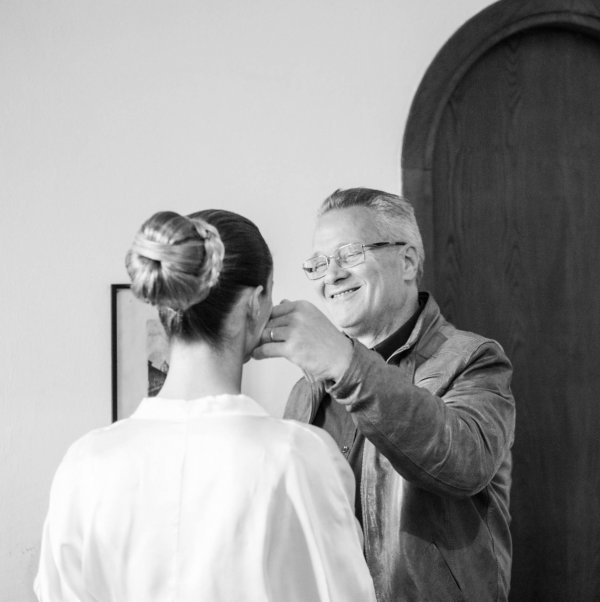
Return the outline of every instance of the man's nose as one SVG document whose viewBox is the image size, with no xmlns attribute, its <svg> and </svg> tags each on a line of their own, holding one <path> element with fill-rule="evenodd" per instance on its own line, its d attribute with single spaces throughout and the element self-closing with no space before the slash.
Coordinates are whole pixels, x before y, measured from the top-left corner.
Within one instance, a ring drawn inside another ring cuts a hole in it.
<svg viewBox="0 0 600 602">
<path fill-rule="evenodd" d="M 332 284 L 343 278 L 347 277 L 348 273 L 348 269 L 340 267 L 335 259 L 331 258 L 328 265 L 327 270 L 324 277 L 324 283 L 328 284 Z"/>
</svg>

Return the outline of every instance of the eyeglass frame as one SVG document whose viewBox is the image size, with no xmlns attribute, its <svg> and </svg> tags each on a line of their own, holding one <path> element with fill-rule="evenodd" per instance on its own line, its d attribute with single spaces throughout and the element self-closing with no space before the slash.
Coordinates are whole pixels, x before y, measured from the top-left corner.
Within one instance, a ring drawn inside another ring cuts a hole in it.
<svg viewBox="0 0 600 602">
<path fill-rule="evenodd" d="M 367 244 L 357 242 L 347 243 L 338 247 L 333 255 L 329 256 L 322 254 L 316 255 L 304 261 L 302 265 L 303 270 L 309 280 L 317 280 L 325 276 L 330 265 L 330 260 L 335 260 L 336 263 L 340 268 L 345 269 L 359 265 L 365 262 L 366 258 L 365 253 L 366 250 L 372 250 L 392 246 L 404 246 L 410 244 L 406 242 L 396 241 L 382 241 L 384 242 L 379 242 Z M 339 253 L 341 249 L 342 249 L 354 245 L 360 245 L 362 249 L 362 259 L 359 261 L 350 265 L 345 266 L 341 265 Z M 325 258 L 326 267 L 322 274 L 320 274 L 314 277 L 308 272 L 305 266 L 307 262 L 319 258 Z"/>
</svg>

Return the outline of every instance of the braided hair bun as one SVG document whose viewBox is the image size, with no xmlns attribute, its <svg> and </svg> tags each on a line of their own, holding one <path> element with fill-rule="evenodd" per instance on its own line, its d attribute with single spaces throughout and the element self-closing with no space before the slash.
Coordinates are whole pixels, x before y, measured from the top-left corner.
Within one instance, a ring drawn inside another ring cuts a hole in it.
<svg viewBox="0 0 600 602">
<path fill-rule="evenodd" d="M 176 311 L 183 311 L 205 300 L 218 282 L 223 263 L 224 249 L 219 233 L 215 227 L 198 217 L 186 217 L 173 212 L 163 211 L 155 214 L 143 224 L 126 256 L 126 267 L 131 280 L 131 290 L 137 298 L 160 308 L 169 308 Z"/>
</svg>

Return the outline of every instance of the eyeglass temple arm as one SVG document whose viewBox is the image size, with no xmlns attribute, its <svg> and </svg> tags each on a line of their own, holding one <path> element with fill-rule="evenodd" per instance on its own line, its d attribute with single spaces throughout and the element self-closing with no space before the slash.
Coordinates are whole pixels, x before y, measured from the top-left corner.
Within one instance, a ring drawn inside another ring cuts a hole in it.
<svg viewBox="0 0 600 602">
<path fill-rule="evenodd" d="M 365 244 L 362 246 L 365 248 L 376 248 L 386 246 L 400 246 L 408 244 L 405 242 L 377 242 L 379 243 Z"/>
</svg>

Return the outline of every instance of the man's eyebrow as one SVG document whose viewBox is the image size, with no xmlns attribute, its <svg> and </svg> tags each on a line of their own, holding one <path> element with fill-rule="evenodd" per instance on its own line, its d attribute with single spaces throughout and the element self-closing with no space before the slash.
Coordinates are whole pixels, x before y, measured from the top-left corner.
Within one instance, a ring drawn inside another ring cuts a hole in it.
<svg viewBox="0 0 600 602">
<path fill-rule="evenodd" d="M 362 244 L 361 242 L 356 240 L 357 239 L 353 239 L 345 242 L 341 242 L 333 249 L 333 253 L 334 253 L 340 248 L 347 245 L 352 244 Z M 327 253 L 324 251 L 313 251 L 313 256 L 318 255 L 323 255 L 327 256 Z"/>
</svg>

